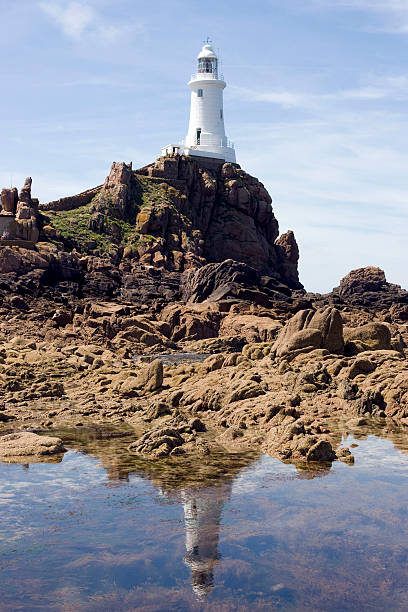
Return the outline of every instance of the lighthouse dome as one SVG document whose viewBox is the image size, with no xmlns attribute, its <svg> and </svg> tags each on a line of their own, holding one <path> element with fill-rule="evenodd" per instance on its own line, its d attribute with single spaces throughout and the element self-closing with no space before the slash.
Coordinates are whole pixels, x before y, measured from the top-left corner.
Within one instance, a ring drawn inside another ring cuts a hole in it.
<svg viewBox="0 0 408 612">
<path fill-rule="evenodd" d="M 206 58 L 211 59 L 217 59 L 217 57 L 215 53 L 210 44 L 205 44 L 202 49 L 197 58 L 198 59 L 202 59 Z"/>
</svg>

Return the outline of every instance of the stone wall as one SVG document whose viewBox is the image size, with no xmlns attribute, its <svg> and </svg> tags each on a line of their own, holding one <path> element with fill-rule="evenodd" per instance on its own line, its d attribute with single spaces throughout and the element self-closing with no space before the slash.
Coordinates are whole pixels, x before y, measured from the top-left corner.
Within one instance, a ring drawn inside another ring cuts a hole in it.
<svg viewBox="0 0 408 612">
<path fill-rule="evenodd" d="M 54 210 L 57 211 L 67 211 L 75 209 L 90 203 L 95 196 L 99 193 L 102 188 L 102 185 L 93 188 L 85 191 L 73 196 L 64 197 L 57 200 L 45 203 L 39 205 L 39 209 L 42 211 Z"/>
</svg>

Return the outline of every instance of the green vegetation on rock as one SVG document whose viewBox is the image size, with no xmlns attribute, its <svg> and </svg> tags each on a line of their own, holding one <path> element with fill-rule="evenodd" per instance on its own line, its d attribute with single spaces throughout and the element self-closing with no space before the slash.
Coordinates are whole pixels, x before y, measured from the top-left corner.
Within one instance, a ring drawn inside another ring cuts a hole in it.
<svg viewBox="0 0 408 612">
<path fill-rule="evenodd" d="M 49 211 L 40 213 L 41 224 L 48 240 L 52 242 L 63 242 L 68 248 L 75 248 L 81 252 L 98 249 L 103 252 L 109 252 L 111 246 L 111 242 L 108 238 L 93 231 L 89 227 L 91 216 L 90 210 L 92 203 L 90 203 L 73 210 L 65 211 Z M 47 230 L 48 225 L 56 230 L 55 234 Z"/>
</svg>

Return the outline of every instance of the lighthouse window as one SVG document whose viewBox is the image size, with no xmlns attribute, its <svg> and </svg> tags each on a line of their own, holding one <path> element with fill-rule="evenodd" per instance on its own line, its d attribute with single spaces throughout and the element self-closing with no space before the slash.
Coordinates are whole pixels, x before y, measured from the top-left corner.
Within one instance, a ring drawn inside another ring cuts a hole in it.
<svg viewBox="0 0 408 612">
<path fill-rule="evenodd" d="M 199 145 L 200 145 L 201 137 L 201 128 L 198 128 L 196 131 L 196 144 Z"/>
<path fill-rule="evenodd" d="M 198 72 L 201 73 L 210 73 L 217 74 L 217 59 L 215 58 L 200 58 L 198 62 Z"/>
<path fill-rule="evenodd" d="M 197 97 L 203 97 L 203 91 L 202 89 L 198 89 L 197 95 L 199 96 Z"/>
<path fill-rule="evenodd" d="M 220 118 L 223 119 L 223 109 L 220 109 Z"/>
</svg>

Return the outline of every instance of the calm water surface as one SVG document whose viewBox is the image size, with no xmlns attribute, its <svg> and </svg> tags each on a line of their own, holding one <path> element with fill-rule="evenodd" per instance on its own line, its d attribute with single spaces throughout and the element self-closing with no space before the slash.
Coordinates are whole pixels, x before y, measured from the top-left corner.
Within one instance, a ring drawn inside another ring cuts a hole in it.
<svg viewBox="0 0 408 612">
<path fill-rule="evenodd" d="M 125 450 L 128 439 L 100 440 L 96 432 L 77 434 L 61 432 L 72 448 L 60 463 L 0 464 L 0 611 L 98 611 L 270 610 L 408 610 L 408 455 L 403 451 L 408 445 L 405 434 L 395 434 L 392 440 L 370 434 L 359 440 L 348 437 L 346 443 L 356 442 L 354 467 L 337 462 L 330 468 L 304 472 L 266 456 L 218 457 L 211 467 L 204 458 L 197 466 L 178 463 L 176 469 L 163 462 L 159 468 L 128 456 Z"/>
</svg>

